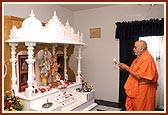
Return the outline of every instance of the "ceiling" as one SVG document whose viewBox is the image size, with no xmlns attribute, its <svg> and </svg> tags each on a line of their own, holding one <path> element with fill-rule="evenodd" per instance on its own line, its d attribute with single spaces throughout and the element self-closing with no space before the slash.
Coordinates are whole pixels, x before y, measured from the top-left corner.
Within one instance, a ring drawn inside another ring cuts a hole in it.
<svg viewBox="0 0 168 115">
<path fill-rule="evenodd" d="M 59 4 L 59 6 L 63 7 L 72 11 L 76 11 L 83 10 L 96 8 L 108 6 L 115 5 L 113 4 Z"/>
<path fill-rule="evenodd" d="M 56 4 L 58 5 L 65 8 L 70 10 L 73 11 L 85 10 L 90 9 L 103 7 L 115 5 L 119 5 L 120 4 L 112 3 L 108 2 L 110 3 L 105 3 L 101 4 L 99 3 L 95 4 L 97 3 L 92 3 L 78 4 L 69 4 L 71 3 L 67 4 Z M 137 3 L 131 3 L 134 4 L 140 5 L 138 6 L 145 5 L 142 1 L 142 3 L 140 2 L 137 4 Z M 150 6 L 158 5 L 156 4 L 146 3 L 148 4 L 146 5 L 152 5 Z M 127 4 L 126 2 L 125 4 Z"/>
</svg>

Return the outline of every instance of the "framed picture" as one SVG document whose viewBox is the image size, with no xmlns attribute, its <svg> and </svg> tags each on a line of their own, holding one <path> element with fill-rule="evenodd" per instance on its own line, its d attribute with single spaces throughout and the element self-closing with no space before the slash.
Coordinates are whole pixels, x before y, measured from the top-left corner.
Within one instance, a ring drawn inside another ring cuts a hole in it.
<svg viewBox="0 0 168 115">
<path fill-rule="evenodd" d="M 21 92 L 25 91 L 26 86 L 27 87 L 28 73 L 28 65 L 26 61 L 27 58 L 28 60 L 28 55 L 18 55 L 18 59 L 19 69 L 19 92 Z"/>
<path fill-rule="evenodd" d="M 19 92 L 21 92 L 25 91 L 25 88 L 29 87 L 28 86 L 27 79 L 28 81 L 28 73 L 23 73 L 22 75 L 21 73 L 20 79 Z"/>
<path fill-rule="evenodd" d="M 90 38 L 101 38 L 101 28 L 90 28 Z"/>
<path fill-rule="evenodd" d="M 19 67 L 20 71 L 27 71 L 28 69 L 28 65 L 26 61 L 27 58 L 28 60 L 28 56 L 26 55 L 19 55 Z"/>
<path fill-rule="evenodd" d="M 58 64 L 60 64 L 59 68 L 58 69 L 58 73 L 62 76 L 60 77 L 64 77 L 64 54 L 57 54 L 57 60 Z"/>
</svg>

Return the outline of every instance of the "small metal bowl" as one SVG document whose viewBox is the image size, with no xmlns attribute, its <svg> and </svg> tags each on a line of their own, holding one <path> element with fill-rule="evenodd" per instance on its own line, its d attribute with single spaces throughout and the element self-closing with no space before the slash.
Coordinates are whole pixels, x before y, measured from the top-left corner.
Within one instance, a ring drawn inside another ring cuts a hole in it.
<svg viewBox="0 0 168 115">
<path fill-rule="evenodd" d="M 54 104 L 52 103 L 45 103 L 41 106 L 44 108 L 48 108 L 52 106 Z"/>
</svg>

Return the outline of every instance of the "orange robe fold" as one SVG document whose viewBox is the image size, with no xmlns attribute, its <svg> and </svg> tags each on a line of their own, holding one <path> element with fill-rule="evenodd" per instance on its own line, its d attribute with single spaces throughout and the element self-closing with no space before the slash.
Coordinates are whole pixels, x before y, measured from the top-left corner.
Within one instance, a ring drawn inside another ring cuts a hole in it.
<svg viewBox="0 0 168 115">
<path fill-rule="evenodd" d="M 130 69 L 137 73 L 140 77 L 148 80 L 152 81 L 152 84 L 147 84 L 139 85 L 138 83 L 138 79 L 137 79 L 130 74 L 124 86 L 125 91 L 127 95 L 126 102 L 125 106 L 127 111 L 131 110 L 134 111 L 153 111 L 154 109 L 155 104 L 156 86 L 158 78 L 158 74 L 154 59 L 148 51 L 145 51 L 138 57 L 133 61 L 130 67 Z"/>
</svg>

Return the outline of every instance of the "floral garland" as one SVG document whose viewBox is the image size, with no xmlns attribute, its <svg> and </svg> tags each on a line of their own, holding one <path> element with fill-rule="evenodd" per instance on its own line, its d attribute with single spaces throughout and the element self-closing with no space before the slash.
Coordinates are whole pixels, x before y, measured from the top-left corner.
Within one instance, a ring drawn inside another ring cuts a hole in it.
<svg viewBox="0 0 168 115">
<path fill-rule="evenodd" d="M 5 92 L 4 101 L 4 110 L 7 111 L 22 111 L 24 106 L 20 103 L 20 98 L 14 95 L 12 97 L 12 95 L 11 91 L 7 91 Z M 13 91 L 14 93 L 14 90 Z"/>
<path fill-rule="evenodd" d="M 81 75 L 82 83 L 82 87 L 80 88 L 76 88 L 76 91 L 81 92 L 91 92 L 93 88 L 93 85 L 88 86 L 88 82 L 87 82 L 82 74 Z"/>
</svg>

